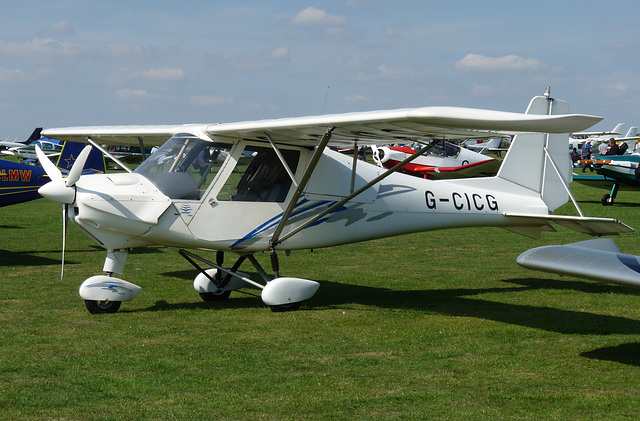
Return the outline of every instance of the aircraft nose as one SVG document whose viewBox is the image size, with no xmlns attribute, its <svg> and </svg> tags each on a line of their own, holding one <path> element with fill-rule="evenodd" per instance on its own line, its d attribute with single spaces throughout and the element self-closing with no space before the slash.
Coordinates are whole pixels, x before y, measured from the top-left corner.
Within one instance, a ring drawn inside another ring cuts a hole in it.
<svg viewBox="0 0 640 421">
<path fill-rule="evenodd" d="M 75 200 L 76 191 L 75 187 L 66 187 L 64 180 L 60 179 L 58 180 L 54 180 L 42 186 L 38 189 L 38 193 L 45 198 L 59 203 L 66 204 L 73 204 Z"/>
</svg>

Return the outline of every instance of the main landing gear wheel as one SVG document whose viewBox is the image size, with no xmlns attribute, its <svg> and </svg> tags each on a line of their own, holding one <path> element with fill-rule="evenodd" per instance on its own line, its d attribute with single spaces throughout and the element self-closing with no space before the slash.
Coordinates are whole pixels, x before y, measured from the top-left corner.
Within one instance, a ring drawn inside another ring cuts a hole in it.
<svg viewBox="0 0 640 421">
<path fill-rule="evenodd" d="M 609 195 L 611 194 L 606 194 L 602 197 L 601 202 L 603 206 L 609 206 L 613 205 L 613 203 L 614 199 Z"/>
<path fill-rule="evenodd" d="M 118 311 L 121 305 L 121 301 L 105 301 L 85 300 L 85 305 L 88 311 L 92 314 L 101 314 L 114 313 Z"/>
<path fill-rule="evenodd" d="M 207 292 L 199 293 L 200 297 L 205 301 L 222 301 L 228 299 L 231 293 L 231 290 L 218 290 L 214 292 Z"/>
</svg>

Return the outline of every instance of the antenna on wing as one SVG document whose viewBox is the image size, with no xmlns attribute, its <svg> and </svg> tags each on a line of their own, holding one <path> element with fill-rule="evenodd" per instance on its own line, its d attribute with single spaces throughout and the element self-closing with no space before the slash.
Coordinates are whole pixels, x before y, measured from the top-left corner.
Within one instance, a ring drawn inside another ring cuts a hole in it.
<svg viewBox="0 0 640 421">
<path fill-rule="evenodd" d="M 322 115 L 326 114 L 325 113 L 325 110 L 327 101 L 330 88 L 330 84 L 327 88 L 327 89 L 324 102 L 322 111 Z"/>
</svg>

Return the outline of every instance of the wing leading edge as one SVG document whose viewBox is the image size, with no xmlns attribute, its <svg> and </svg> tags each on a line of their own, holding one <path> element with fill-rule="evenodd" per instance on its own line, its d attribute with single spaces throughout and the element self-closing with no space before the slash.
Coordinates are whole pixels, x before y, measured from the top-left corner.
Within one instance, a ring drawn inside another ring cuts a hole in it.
<svg viewBox="0 0 640 421">
<path fill-rule="evenodd" d="M 556 133 L 570 133 L 590 127 L 603 118 L 594 116 L 577 114 L 557 115 L 537 115 L 454 107 L 426 107 L 420 108 L 365 112 L 216 124 L 141 126 L 102 126 L 47 129 L 42 134 L 56 139 L 85 142 L 87 136 L 99 143 L 119 145 L 138 145 L 141 138 L 147 146 L 160 145 L 176 133 L 185 132 L 214 139 L 220 137 L 228 140 L 241 139 L 265 141 L 269 135 L 274 142 L 305 146 L 316 146 L 329 126 L 335 127 L 330 144 L 334 146 L 352 144 L 354 140 L 379 145 L 391 143 L 442 138 L 452 139 L 501 135 L 529 132 Z"/>
</svg>

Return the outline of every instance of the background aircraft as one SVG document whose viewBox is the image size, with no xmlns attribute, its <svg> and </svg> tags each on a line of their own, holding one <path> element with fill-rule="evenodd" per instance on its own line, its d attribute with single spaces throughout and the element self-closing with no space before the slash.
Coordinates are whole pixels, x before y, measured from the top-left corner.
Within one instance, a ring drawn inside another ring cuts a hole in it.
<svg viewBox="0 0 640 421">
<path fill-rule="evenodd" d="M 23 147 L 32 143 L 39 139 L 41 134 L 42 128 L 36 128 L 32 133 L 26 140 L 22 141 L 9 141 L 5 140 L 0 142 L 0 149 L 6 149 L 14 147 Z"/>
<path fill-rule="evenodd" d="M 35 161 L 37 158 L 35 150 L 35 146 L 38 145 L 43 152 L 52 159 L 56 157 L 61 153 L 63 146 L 61 141 L 53 139 L 40 137 L 41 138 L 22 146 L 10 147 L 4 150 L 0 151 L 3 155 L 7 155 L 14 156 L 22 160 L 28 160 Z"/>
<path fill-rule="evenodd" d="M 502 162 L 466 148 L 462 148 L 450 142 L 442 140 L 435 143 L 433 147 L 402 167 L 399 171 L 408 174 L 431 179 L 455 178 L 485 176 L 492 176 L 496 174 Z M 379 167 L 391 168 L 415 153 L 420 149 L 420 145 L 408 146 L 386 146 L 378 147 L 372 144 L 373 159 Z"/>
<path fill-rule="evenodd" d="M 626 124 L 622 123 L 619 123 L 612 132 L 605 133 L 597 132 L 584 132 L 581 134 L 575 134 L 571 136 L 579 136 L 575 138 L 570 138 L 570 150 L 575 147 L 579 151 L 586 141 L 592 142 L 592 149 L 597 155 L 598 147 L 601 143 L 607 143 L 612 138 L 619 144 L 623 142 L 627 144 L 627 153 L 631 153 L 635 150 L 635 145 L 640 138 L 638 135 L 638 127 L 633 126 L 623 135 Z M 621 132 L 616 132 L 617 129 Z M 587 135 L 586 138 L 582 136 Z"/>
<path fill-rule="evenodd" d="M 470 150 L 481 154 L 485 154 L 493 152 L 498 154 L 500 157 L 500 153 L 508 151 L 508 147 L 502 147 L 503 142 L 505 141 L 505 137 L 494 137 L 487 140 L 473 140 L 465 142 L 465 148 Z"/>
<path fill-rule="evenodd" d="M 51 129 L 42 133 L 61 140 L 88 141 L 96 148 L 101 143 L 163 145 L 130 174 L 80 175 L 91 146 L 84 148 L 66 179 L 38 148 L 38 156 L 52 181 L 39 190 L 42 195 L 62 204 L 71 221 L 107 251 L 103 275 L 92 276 L 81 283 L 80 294 L 91 313 L 111 313 L 138 294 L 141 287 L 112 275 L 123 273 L 128 252 L 133 247 L 164 245 L 173 247 L 201 272 L 193 284 L 204 300 L 226 299 L 231 291 L 249 284 L 262 290 L 261 299 L 275 311 L 292 310 L 315 294 L 320 284 L 311 280 L 280 276 L 278 251 L 320 248 L 421 231 L 459 227 L 494 226 L 532 237 L 553 229 L 550 221 L 589 235 L 610 235 L 633 230 L 615 219 L 557 215 L 552 212 L 568 200 L 571 169 L 566 150 L 569 133 L 595 125 L 599 117 L 570 114 L 567 102 L 551 99 L 548 89 L 546 95 L 533 98 L 525 114 L 450 107 L 431 107 L 205 125 L 90 127 Z M 516 137 L 496 177 L 433 181 L 394 172 L 432 147 L 427 139 L 446 137 L 463 140 L 471 135 L 487 136 L 527 133 Z M 359 143 L 387 145 L 390 141 L 422 142 L 427 145 L 388 171 L 328 148 Z M 247 259 L 265 281 L 260 284 L 237 271 Z M 273 277 L 255 260 L 254 253 L 270 252 Z M 185 249 L 216 250 L 215 263 Z M 223 267 L 225 252 L 239 255 L 232 267 Z M 216 164 L 223 150 L 229 154 L 221 166 Z M 251 158 L 242 160 L 243 152 L 250 152 Z M 202 262 L 213 269 L 203 269 Z"/>
<path fill-rule="evenodd" d="M 640 188 L 640 155 L 634 154 L 628 155 L 624 155 L 600 156 L 594 159 L 588 160 L 581 160 L 580 163 L 590 163 L 595 170 L 599 175 L 593 175 L 573 174 L 573 180 L 579 183 L 608 190 L 610 191 L 602 197 L 601 202 L 604 206 L 609 206 L 613 204 L 618 192 L 627 189 L 636 189 Z"/>
<path fill-rule="evenodd" d="M 44 169 L 40 166 L 15 162 L 8 159 L 0 159 L 0 207 L 42 198 L 38 191 L 39 188 L 50 181 Z M 58 168 L 66 173 L 70 170 L 79 154 L 83 148 L 84 144 L 73 142 L 66 142 L 60 154 L 56 159 Z M 95 149 L 88 158 L 83 171 L 84 174 L 105 173 L 104 159 L 99 151 Z"/>
</svg>

